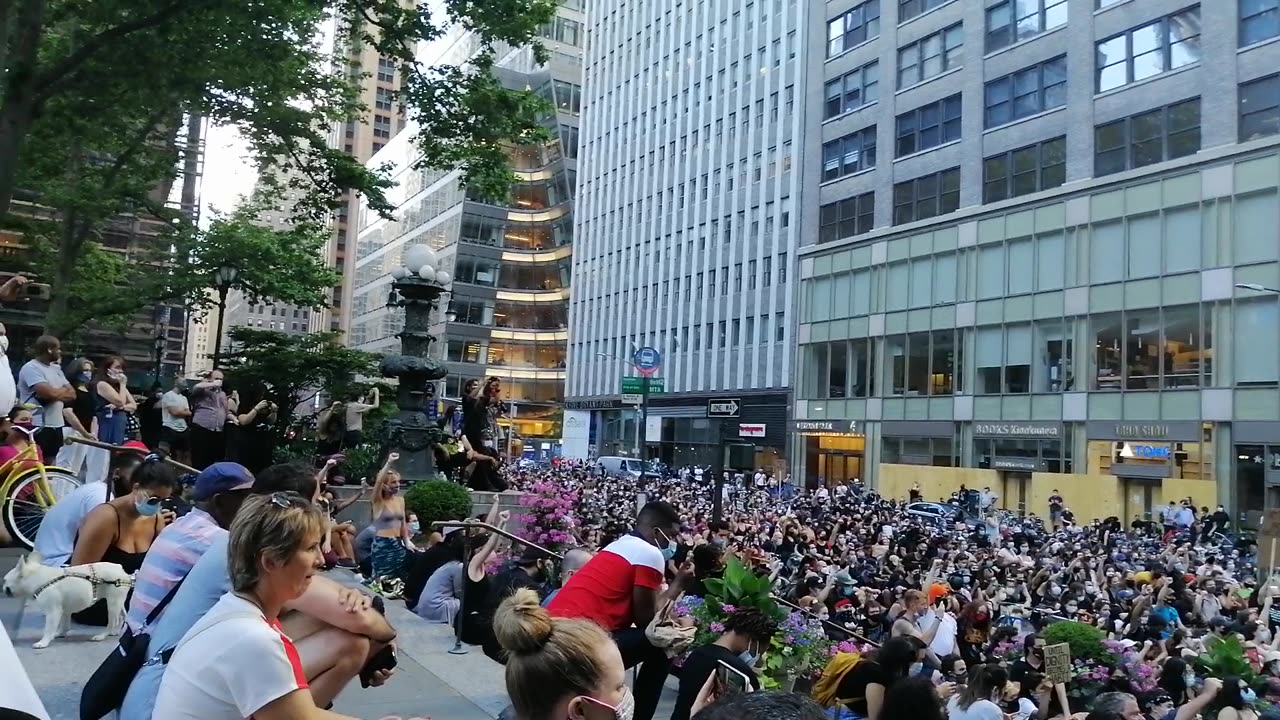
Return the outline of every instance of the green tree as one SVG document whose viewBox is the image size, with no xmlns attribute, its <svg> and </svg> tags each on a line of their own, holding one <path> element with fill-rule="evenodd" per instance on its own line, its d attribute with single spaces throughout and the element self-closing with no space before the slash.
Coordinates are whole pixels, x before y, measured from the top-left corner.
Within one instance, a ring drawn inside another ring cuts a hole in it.
<svg viewBox="0 0 1280 720">
<path fill-rule="evenodd" d="M 377 376 L 379 356 L 343 346 L 338 342 L 338 333 L 320 333 L 292 336 L 281 332 L 237 327 L 230 330 L 231 349 L 221 357 L 228 370 L 228 384 L 241 392 L 242 400 L 267 399 L 278 404 L 277 428 L 283 431 L 290 423 L 297 406 L 312 399 L 320 392 L 330 392 L 335 388 L 349 387 L 355 376 Z"/>
</svg>

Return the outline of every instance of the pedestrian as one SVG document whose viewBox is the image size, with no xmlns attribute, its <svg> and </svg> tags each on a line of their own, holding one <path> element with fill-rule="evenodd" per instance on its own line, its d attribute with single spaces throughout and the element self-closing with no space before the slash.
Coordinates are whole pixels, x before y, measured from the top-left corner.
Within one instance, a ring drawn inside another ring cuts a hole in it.
<svg viewBox="0 0 1280 720">
<path fill-rule="evenodd" d="M 64 372 L 76 390 L 76 399 L 68 406 L 64 407 L 64 446 L 58 453 L 56 464 L 78 476 L 88 460 L 87 478 L 91 481 L 100 481 L 105 475 L 108 459 L 105 450 L 99 450 L 80 443 L 66 442 L 65 438 L 76 436 L 93 440 L 96 421 L 94 410 L 94 394 L 91 388 L 94 368 L 93 364 L 87 357 L 80 357 L 65 365 Z M 100 455 L 101 459 L 97 462 L 89 457 Z"/>
<path fill-rule="evenodd" d="M 230 413 L 234 411 L 231 398 L 223 389 L 224 373 L 216 368 L 207 373 L 203 380 L 193 387 L 191 397 L 193 404 L 190 431 L 192 465 L 199 471 L 225 458 L 225 427 Z"/>
<path fill-rule="evenodd" d="M 94 406 L 97 423 L 97 439 L 101 442 L 113 445 L 119 445 L 126 441 L 129 423 L 129 416 L 137 411 L 137 403 L 127 388 L 127 377 L 124 371 L 124 360 L 118 356 L 111 356 L 104 359 L 100 366 L 92 389 L 95 394 Z"/>
<path fill-rule="evenodd" d="M 73 403 L 76 398 L 76 390 L 67 379 L 61 367 L 62 355 L 60 340 L 54 336 L 44 335 L 36 339 L 32 347 L 33 359 L 27 362 L 19 372 L 17 387 L 19 402 L 37 407 L 32 420 L 36 429 L 34 439 L 46 458 L 56 458 L 63 444 L 63 428 L 66 423 L 63 412 L 66 403 Z"/>
<path fill-rule="evenodd" d="M 175 378 L 171 389 L 162 396 L 160 402 L 162 417 L 162 423 L 159 448 L 177 461 L 186 463 L 189 459 L 190 444 L 189 439 L 189 420 L 193 415 L 181 378 Z"/>
<path fill-rule="evenodd" d="M 349 449 L 360 446 L 363 441 L 363 424 L 365 414 L 372 410 L 377 409 L 380 405 L 380 396 L 379 389 L 375 386 L 371 391 L 368 402 L 361 402 L 361 398 L 356 398 L 345 404 L 344 414 L 345 424 L 342 443 L 344 448 Z"/>
</svg>

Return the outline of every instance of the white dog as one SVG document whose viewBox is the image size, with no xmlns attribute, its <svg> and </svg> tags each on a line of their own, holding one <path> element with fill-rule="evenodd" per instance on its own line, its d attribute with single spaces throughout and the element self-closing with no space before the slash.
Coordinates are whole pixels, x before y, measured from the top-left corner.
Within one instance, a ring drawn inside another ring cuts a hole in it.
<svg viewBox="0 0 1280 720">
<path fill-rule="evenodd" d="M 55 637 L 62 637 L 69 627 L 72 614 L 88 608 L 100 599 L 106 598 L 108 626 L 106 631 L 92 637 L 92 641 L 101 641 L 110 635 L 117 636 L 121 633 L 126 597 L 133 584 L 133 578 L 118 564 L 102 562 L 64 568 L 47 567 L 41 564 L 38 554 L 19 557 L 17 565 L 4 576 L 3 590 L 6 595 L 27 599 L 28 603 L 43 611 L 45 618 L 43 637 L 32 646 L 37 649 L 47 648 Z"/>
</svg>

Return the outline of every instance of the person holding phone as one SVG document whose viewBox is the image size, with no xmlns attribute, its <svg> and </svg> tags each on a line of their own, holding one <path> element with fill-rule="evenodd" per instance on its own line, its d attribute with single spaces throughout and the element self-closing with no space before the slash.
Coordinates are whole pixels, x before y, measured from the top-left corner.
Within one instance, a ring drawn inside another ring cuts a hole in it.
<svg viewBox="0 0 1280 720">
<path fill-rule="evenodd" d="M 725 632 L 713 643 L 694 649 L 681 668 L 680 683 L 672 720 L 689 720 L 693 706 L 701 690 L 711 675 L 722 672 L 731 686 L 718 688 L 721 695 L 736 688 L 733 678 L 744 678 L 748 683 L 744 690 L 751 693 L 761 688 L 754 669 L 757 660 L 768 647 L 770 640 L 777 631 L 777 623 L 756 608 L 742 608 L 725 620 Z"/>
</svg>

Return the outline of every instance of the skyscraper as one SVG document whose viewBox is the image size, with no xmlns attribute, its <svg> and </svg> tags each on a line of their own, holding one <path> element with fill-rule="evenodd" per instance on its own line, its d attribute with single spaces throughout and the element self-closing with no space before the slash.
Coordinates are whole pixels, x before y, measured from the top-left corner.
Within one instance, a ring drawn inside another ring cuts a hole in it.
<svg viewBox="0 0 1280 720">
<path fill-rule="evenodd" d="M 650 346 L 661 352 L 663 393 L 651 396 L 643 441 L 651 455 L 676 464 L 724 462 L 723 445 L 740 446 L 739 461 L 773 465 L 783 456 L 791 370 L 790 285 L 800 235 L 796 208 L 800 191 L 806 66 L 801 46 L 811 4 L 790 0 L 673 0 L 615 3 L 590 17 L 584 69 L 583 161 L 573 271 L 577 282 L 571 302 L 565 452 L 570 455 L 634 453 L 637 413 L 623 406 L 622 377 L 636 373 L 629 365 L 635 348 Z"/>
<path fill-rule="evenodd" d="M 443 397 L 458 399 L 466 379 L 493 376 L 503 379 L 504 397 L 516 404 L 513 422 L 526 447 L 547 452 L 560 438 L 559 408 L 564 395 L 565 353 L 581 92 L 582 15 L 579 2 L 563 2 L 555 19 L 541 31 L 551 59 L 545 66 L 534 67 L 531 49 L 511 49 L 499 60 L 497 74 L 505 86 L 515 89 L 532 88 L 554 109 L 543 120 L 552 140 L 544 145 L 509 149 L 517 180 L 508 203 L 497 205 L 472 197 L 459 185 L 460 173 L 412 167 L 419 159 L 411 127 L 371 160 L 372 164 L 392 163 L 396 186 L 390 195 L 399 204 L 393 221 L 361 209 L 354 255 L 354 291 L 348 308 L 351 345 L 380 353 L 396 349 L 404 321 L 402 309 L 387 306 L 393 270 L 400 267 L 406 247 L 426 243 L 437 251 L 439 268 L 452 274 L 447 314 L 441 307 L 433 352 L 448 364 L 449 374 L 439 391 Z M 462 63 L 477 46 L 461 30 L 419 50 L 425 63 Z"/>
</svg>

